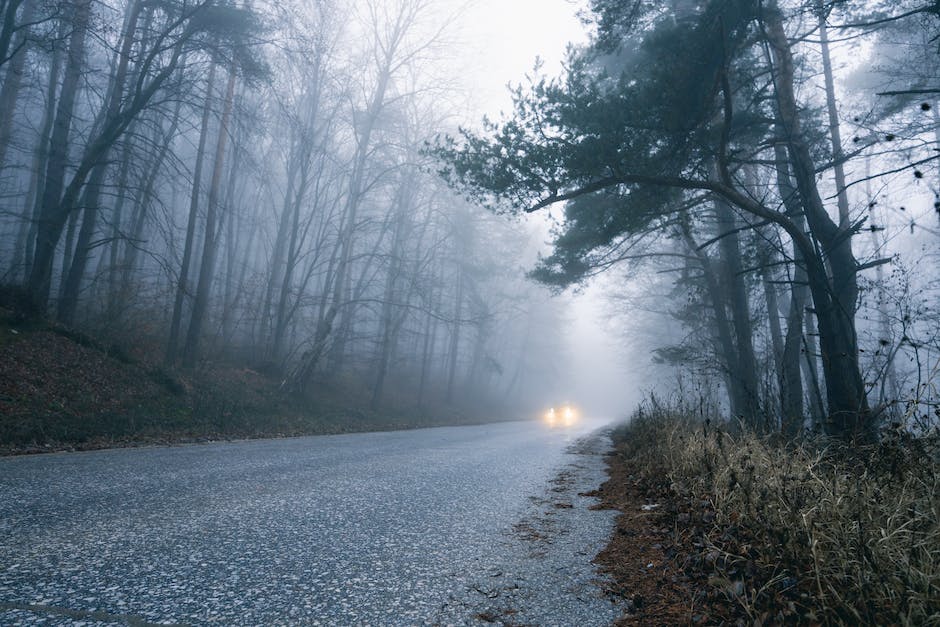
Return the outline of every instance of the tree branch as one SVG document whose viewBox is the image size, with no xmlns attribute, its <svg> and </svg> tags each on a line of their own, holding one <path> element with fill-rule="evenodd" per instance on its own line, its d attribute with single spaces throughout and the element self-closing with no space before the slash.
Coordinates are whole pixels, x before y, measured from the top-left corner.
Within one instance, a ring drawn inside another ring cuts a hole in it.
<svg viewBox="0 0 940 627">
<path fill-rule="evenodd" d="M 838 29 L 861 28 L 866 28 L 899 20 L 919 14 L 919 13 L 930 12 L 932 6 L 928 5 L 907 12 L 902 14 L 868 22 L 858 22 L 832 26 L 834 28 Z"/>
<path fill-rule="evenodd" d="M 940 89 L 935 88 L 931 89 L 921 89 L 899 90 L 881 92 L 877 92 L 876 95 L 881 96 L 909 95 L 928 94 L 936 94 L 940 93 Z"/>
<path fill-rule="evenodd" d="M 892 258 L 883 258 L 881 259 L 875 260 L 862 264 L 857 267 L 857 272 L 861 272 L 865 270 L 869 269 L 889 263 L 892 261 Z"/>
</svg>

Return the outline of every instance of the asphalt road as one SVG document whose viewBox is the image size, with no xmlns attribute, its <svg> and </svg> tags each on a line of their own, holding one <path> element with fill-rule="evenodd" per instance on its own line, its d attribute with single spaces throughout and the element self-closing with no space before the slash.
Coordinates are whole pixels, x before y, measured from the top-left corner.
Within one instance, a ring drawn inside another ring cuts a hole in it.
<svg viewBox="0 0 940 627">
<path fill-rule="evenodd" d="M 597 434 L 573 446 L 588 428 L 565 431 L 521 422 L 483 426 L 0 458 L 0 625 L 112 624 L 347 625 L 475 624 L 489 620 L 559 625 L 606 625 L 619 613 L 593 582 L 598 577 L 589 562 L 611 532 L 613 513 L 588 510 L 593 500 L 577 493 L 596 487 L 603 478 L 602 457 L 605 439 Z"/>
</svg>

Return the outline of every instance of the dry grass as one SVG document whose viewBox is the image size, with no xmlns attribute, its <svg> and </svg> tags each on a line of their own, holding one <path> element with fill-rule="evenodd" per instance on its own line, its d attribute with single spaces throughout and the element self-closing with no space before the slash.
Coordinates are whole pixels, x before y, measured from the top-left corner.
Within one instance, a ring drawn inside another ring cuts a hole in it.
<svg viewBox="0 0 940 627">
<path fill-rule="evenodd" d="M 675 515 L 677 535 L 685 533 L 699 549 L 696 568 L 709 570 L 709 584 L 723 592 L 753 621 L 858 624 L 940 625 L 940 467 L 936 440 L 911 438 L 901 431 L 888 434 L 878 446 L 849 450 L 828 442 L 816 441 L 787 446 L 747 433 L 730 433 L 707 420 L 689 419 L 690 412 L 654 404 L 643 409 L 617 434 L 623 455 L 651 481 L 666 481 L 679 506 Z"/>
</svg>

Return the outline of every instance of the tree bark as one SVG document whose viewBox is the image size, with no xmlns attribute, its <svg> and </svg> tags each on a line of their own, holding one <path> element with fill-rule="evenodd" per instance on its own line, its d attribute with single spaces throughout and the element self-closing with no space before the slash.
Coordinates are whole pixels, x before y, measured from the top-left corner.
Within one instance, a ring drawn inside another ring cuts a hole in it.
<svg viewBox="0 0 940 627">
<path fill-rule="evenodd" d="M 218 243 L 217 221 L 219 212 L 219 191 L 225 159 L 230 120 L 232 112 L 236 79 L 235 67 L 230 69 L 224 100 L 222 116 L 220 121 L 212 176 L 208 196 L 203 250 L 196 293 L 189 326 L 183 351 L 183 364 L 188 367 L 194 366 L 198 355 L 198 343 L 201 336 L 201 331 L 206 313 L 213 276 Z"/>
<path fill-rule="evenodd" d="M 786 383 L 783 374 L 785 369 L 783 332 L 780 322 L 780 307 L 778 299 L 775 277 L 772 267 L 776 260 L 776 256 L 771 249 L 761 248 L 759 255 L 759 262 L 761 269 L 761 277 L 767 312 L 767 319 L 771 340 L 771 347 L 781 408 Z"/>
<path fill-rule="evenodd" d="M 775 82 L 778 112 L 800 197 L 810 229 L 825 251 L 832 277 L 831 282 L 821 262 L 807 259 L 807 273 L 819 327 L 820 342 L 829 408 L 826 424 L 827 433 L 847 440 L 872 439 L 874 432 L 858 361 L 858 349 L 855 325 L 855 312 L 857 296 L 857 263 L 852 252 L 851 233 L 832 222 L 826 211 L 815 183 L 815 166 L 802 132 L 794 91 L 793 59 L 778 8 L 774 5 L 764 16 L 765 26 L 775 63 Z"/>
<path fill-rule="evenodd" d="M 192 258 L 201 189 L 201 182 L 207 139 L 209 132 L 209 120 L 212 109 L 214 81 L 216 66 L 214 62 L 210 68 L 206 89 L 206 96 L 201 117 L 199 138 L 195 162 L 185 242 L 175 294 L 174 303 L 165 358 L 167 365 L 176 362 L 184 299 L 189 295 L 189 275 Z"/>
</svg>

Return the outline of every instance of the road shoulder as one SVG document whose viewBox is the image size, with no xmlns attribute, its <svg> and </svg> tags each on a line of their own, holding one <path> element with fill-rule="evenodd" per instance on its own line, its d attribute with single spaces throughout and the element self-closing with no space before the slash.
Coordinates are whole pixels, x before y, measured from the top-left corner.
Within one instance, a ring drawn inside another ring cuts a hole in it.
<svg viewBox="0 0 940 627">
<path fill-rule="evenodd" d="M 498 557 L 480 566 L 478 573 L 467 577 L 465 591 L 444 605 L 435 623 L 448 624 L 556 625 L 560 624 L 609 625 L 622 614 L 622 608 L 607 592 L 613 581 L 598 572 L 592 560 L 605 545 L 614 529 L 616 512 L 599 510 L 596 489 L 606 478 L 605 457 L 611 446 L 606 432 L 596 432 L 574 441 L 566 451 L 567 462 L 560 468 L 541 494 L 530 495 L 529 502 L 511 528 L 504 531 Z"/>
</svg>

